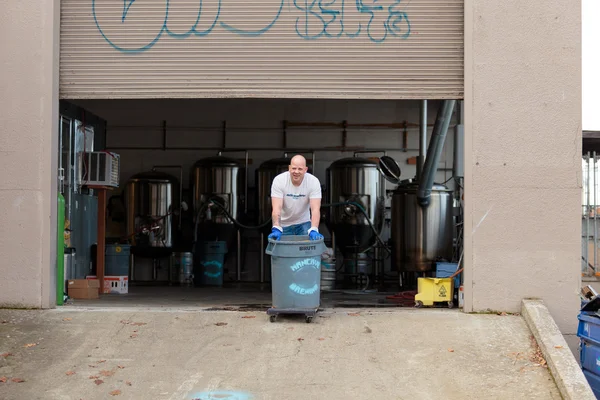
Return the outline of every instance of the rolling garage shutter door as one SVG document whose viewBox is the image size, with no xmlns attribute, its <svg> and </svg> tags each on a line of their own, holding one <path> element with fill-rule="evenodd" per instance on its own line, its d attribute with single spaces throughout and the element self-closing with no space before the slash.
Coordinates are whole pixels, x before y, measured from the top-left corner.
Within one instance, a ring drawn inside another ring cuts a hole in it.
<svg viewBox="0 0 600 400">
<path fill-rule="evenodd" d="M 60 97 L 67 99 L 252 97 L 297 98 L 432 99 L 463 98 L 464 0 L 86 0 L 61 0 L 60 75 Z"/>
</svg>

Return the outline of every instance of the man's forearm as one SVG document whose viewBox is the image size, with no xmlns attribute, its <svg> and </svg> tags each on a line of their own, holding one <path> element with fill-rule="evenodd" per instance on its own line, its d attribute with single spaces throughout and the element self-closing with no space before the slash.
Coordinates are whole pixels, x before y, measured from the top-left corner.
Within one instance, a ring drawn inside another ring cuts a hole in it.
<svg viewBox="0 0 600 400">
<path fill-rule="evenodd" d="M 315 227 L 318 228 L 320 223 L 320 210 L 316 210 L 311 212 L 311 227 Z"/>
<path fill-rule="evenodd" d="M 280 213 L 278 212 L 273 212 L 272 215 L 272 225 L 275 226 L 281 226 L 280 221 Z"/>
</svg>

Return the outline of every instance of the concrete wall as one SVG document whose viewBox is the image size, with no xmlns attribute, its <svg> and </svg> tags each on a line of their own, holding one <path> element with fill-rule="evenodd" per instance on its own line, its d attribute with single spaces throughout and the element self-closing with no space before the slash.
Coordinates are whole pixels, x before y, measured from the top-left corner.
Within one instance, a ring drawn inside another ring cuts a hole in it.
<svg viewBox="0 0 600 400">
<path fill-rule="evenodd" d="M 466 0 L 465 44 L 466 180 L 467 225 L 465 259 L 467 290 L 466 307 L 467 311 L 496 310 L 518 311 L 522 297 L 543 297 L 564 333 L 575 332 L 579 280 L 580 232 L 581 71 L 580 36 L 581 6 L 555 0 L 531 2 L 516 1 L 488 2 Z M 40 4 L 31 2 L 5 2 L 0 18 L 1 36 L 16 39 L 0 43 L 3 59 L 3 73 L 0 78 L 4 95 L 0 102 L 0 119 L 4 122 L 0 140 L 0 166 L 3 178 L 0 182 L 0 253 L 4 256 L 1 264 L 0 305 L 47 307 L 54 304 L 54 245 L 56 168 L 58 0 L 46 0 Z M 142 170 L 163 159 L 155 158 L 158 153 L 146 153 L 139 165 Z M 352 119 L 363 111 L 346 104 L 338 116 Z M 148 122 L 165 118 L 137 109 L 134 114 Z M 311 140 L 326 140 L 324 135 L 302 136 L 302 141 L 288 144 L 293 147 Z M 214 112 L 210 101 L 191 113 Z M 380 113 L 385 121 L 399 112 L 396 108 Z M 359 134 L 355 139 L 370 144 L 375 137 Z M 244 108 L 237 113 L 248 118 L 258 111 Z M 287 116 L 296 110 L 292 105 L 285 113 L 287 119 L 298 119 L 303 115 Z M 323 102 L 314 102 L 314 116 L 322 112 Z M 202 155 L 196 153 L 185 159 L 192 160 Z M 335 109 L 338 102 L 324 105 Z M 121 113 L 123 120 L 133 115 Z M 270 108 L 258 112 L 271 114 Z M 180 114 L 181 122 L 189 116 Z"/>
<path fill-rule="evenodd" d="M 575 333 L 578 302 L 577 292 L 580 285 L 581 117 L 581 10 L 579 2 L 568 4 L 558 0 L 527 2 L 512 0 L 499 2 L 466 0 L 465 82 L 466 192 L 465 250 L 466 280 L 470 287 L 465 301 L 467 311 L 499 310 L 518 311 L 521 299 L 525 297 L 540 297 L 544 299 L 563 333 Z"/>
<path fill-rule="evenodd" d="M 0 98 L 0 119 L 2 126 L 0 133 L 0 216 L 0 306 L 29 307 L 47 307 L 55 304 L 56 171 L 57 149 L 59 0 L 46 0 L 41 2 L 3 1 L 0 16 L 0 52 L 2 59 L 0 86 L 3 94 Z"/>
</svg>

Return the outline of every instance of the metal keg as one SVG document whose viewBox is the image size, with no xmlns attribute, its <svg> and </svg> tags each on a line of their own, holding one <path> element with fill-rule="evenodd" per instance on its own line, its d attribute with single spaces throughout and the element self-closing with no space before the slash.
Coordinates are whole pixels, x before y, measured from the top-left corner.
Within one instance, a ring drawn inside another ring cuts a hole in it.
<svg viewBox="0 0 600 400">
<path fill-rule="evenodd" d="M 336 266 L 335 261 L 321 261 L 321 281 L 320 283 L 321 287 L 321 291 L 330 291 L 335 289 L 336 273 Z"/>
<path fill-rule="evenodd" d="M 193 253 L 189 252 L 179 252 L 177 253 L 173 253 L 173 257 L 171 274 L 170 278 L 171 282 L 177 282 L 181 285 L 193 285 Z"/>
</svg>

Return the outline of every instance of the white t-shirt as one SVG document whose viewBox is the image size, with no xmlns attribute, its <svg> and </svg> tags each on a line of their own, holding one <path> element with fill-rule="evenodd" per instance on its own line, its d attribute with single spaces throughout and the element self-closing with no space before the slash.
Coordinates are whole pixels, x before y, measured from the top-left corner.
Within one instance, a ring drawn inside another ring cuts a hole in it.
<svg viewBox="0 0 600 400">
<path fill-rule="evenodd" d="M 305 173 L 302 183 L 296 187 L 292 182 L 290 172 L 286 171 L 276 176 L 273 181 L 271 189 L 271 197 L 283 198 L 283 204 L 280 221 L 282 227 L 294 225 L 310 221 L 310 199 L 321 198 L 322 196 L 320 182 L 315 176 L 309 173 Z"/>
</svg>

